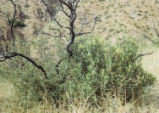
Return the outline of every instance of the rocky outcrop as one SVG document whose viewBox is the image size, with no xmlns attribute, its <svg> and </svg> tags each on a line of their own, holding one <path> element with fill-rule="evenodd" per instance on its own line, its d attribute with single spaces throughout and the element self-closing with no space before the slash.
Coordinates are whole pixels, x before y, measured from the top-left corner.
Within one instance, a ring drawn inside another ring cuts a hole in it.
<svg viewBox="0 0 159 113">
<path fill-rule="evenodd" d="M 31 39 L 35 36 L 33 35 L 34 31 L 43 28 L 46 24 L 46 23 L 50 21 L 50 18 L 46 10 L 47 10 L 45 6 L 41 2 L 41 0 L 14 0 L 14 1 L 16 5 L 17 14 L 16 15 L 16 19 L 20 21 L 20 22 L 24 22 L 24 23 L 26 26 L 22 28 L 23 27 L 18 27 L 14 28 L 14 32 L 17 32 L 14 34 L 19 34 L 21 35 L 15 36 L 20 38 L 22 37 L 18 37 L 23 35 L 22 39 L 23 38 L 27 39 Z M 10 19 L 12 18 L 14 9 L 12 4 L 8 1 L 6 3 L 6 0 L 1 0 L 0 7 L 0 27 L 3 31 L 4 38 L 8 40 L 9 40 L 9 31 L 10 27 L 7 19 L 6 14 L 8 14 Z M 55 12 L 56 7 L 55 3 L 57 3 L 57 0 L 45 0 L 45 1 L 48 5 L 52 16 L 54 16 L 56 11 Z M 1 13 L 2 11 L 3 13 L 3 14 Z"/>
</svg>

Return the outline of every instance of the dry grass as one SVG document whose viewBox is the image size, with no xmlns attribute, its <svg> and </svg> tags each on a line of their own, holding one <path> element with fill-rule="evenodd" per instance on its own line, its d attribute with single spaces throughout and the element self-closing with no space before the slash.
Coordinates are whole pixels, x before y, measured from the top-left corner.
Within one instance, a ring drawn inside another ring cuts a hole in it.
<svg viewBox="0 0 159 113">
<path fill-rule="evenodd" d="M 132 103 L 128 103 L 124 105 L 122 105 L 121 101 L 117 98 L 108 98 L 110 99 L 105 99 L 101 104 L 100 102 L 100 107 L 95 107 L 91 106 L 87 103 L 84 101 L 78 101 L 65 105 L 67 104 L 60 104 L 58 108 L 53 105 L 55 104 L 51 103 L 50 103 L 46 100 L 41 103 L 32 102 L 30 103 L 35 103 L 33 107 L 31 108 L 30 108 L 26 106 L 25 105 L 25 109 L 23 106 L 19 105 L 16 103 L 12 101 L 4 101 L 3 105 L 1 104 L 0 112 L 3 113 L 158 113 L 159 110 L 152 105 L 144 105 L 143 103 L 142 107 L 138 107 L 134 104 Z M 25 102 L 28 103 L 30 102 Z"/>
<path fill-rule="evenodd" d="M 112 98 L 108 95 L 108 97 L 103 99 L 96 107 L 91 105 L 87 102 L 87 99 L 81 100 L 74 100 L 69 103 L 69 104 L 64 102 L 60 103 L 58 107 L 57 108 L 53 102 L 53 101 L 48 100 L 44 98 L 45 99 L 41 102 L 31 101 L 24 101 L 23 99 L 19 99 L 18 95 L 15 94 L 16 90 L 14 86 L 9 82 L 8 81 L 1 78 L 0 81 L 0 112 L 3 113 L 158 113 L 159 111 L 158 104 L 159 106 L 159 99 L 158 95 L 159 93 L 158 86 L 156 85 L 152 87 L 149 88 L 147 93 L 140 102 L 127 103 L 123 105 L 119 98 L 116 97 Z M 32 107 L 29 106 L 31 105 Z"/>
</svg>

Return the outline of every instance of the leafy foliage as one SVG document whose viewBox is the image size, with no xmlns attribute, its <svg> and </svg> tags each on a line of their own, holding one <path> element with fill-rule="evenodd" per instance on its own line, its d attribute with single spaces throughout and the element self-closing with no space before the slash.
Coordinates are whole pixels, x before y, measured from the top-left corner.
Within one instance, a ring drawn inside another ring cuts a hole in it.
<svg viewBox="0 0 159 113">
<path fill-rule="evenodd" d="M 115 95 L 120 97 L 123 101 L 127 100 L 127 102 L 133 100 L 131 99 L 136 99 L 144 93 L 144 89 L 154 83 L 155 79 L 153 75 L 144 71 L 141 65 L 141 59 L 134 60 L 136 59 L 138 48 L 136 44 L 132 41 L 128 41 L 126 40 L 114 46 L 109 43 L 105 43 L 105 41 L 97 38 L 91 39 L 83 39 L 79 40 L 72 46 L 73 56 L 65 60 L 59 67 L 60 71 L 59 75 L 55 73 L 53 66 L 55 65 L 54 58 L 50 57 L 51 54 L 48 53 L 47 56 L 43 56 L 40 60 L 36 59 L 40 63 L 44 62 L 45 68 L 47 70 L 49 79 L 45 81 L 41 72 L 40 72 L 33 66 L 25 60 L 18 57 L 10 60 L 0 65 L 0 71 L 3 77 L 7 78 L 14 83 L 17 88 L 20 92 L 19 96 L 23 97 L 23 99 L 40 101 L 45 96 L 52 99 L 57 102 L 66 100 L 68 101 L 76 99 L 84 99 L 89 98 L 88 100 L 92 103 L 99 102 L 102 97 L 106 98 L 107 94 Z M 30 46 L 22 43 L 21 48 L 23 53 L 29 55 L 30 53 L 24 49 Z"/>
<path fill-rule="evenodd" d="M 131 99 L 135 99 L 143 93 L 145 87 L 150 85 L 153 84 L 153 83 L 155 79 L 152 74 L 150 74 L 144 71 L 141 65 L 140 59 L 135 60 L 137 53 L 138 48 L 136 44 L 132 41 L 124 41 L 116 46 L 112 46 L 110 43 L 106 43 L 104 42 L 106 41 L 95 38 L 96 39 L 87 39 L 81 40 L 72 47 L 73 52 L 74 54 L 74 58 L 69 59 L 69 64 L 66 75 L 67 75 L 67 80 L 65 80 L 66 87 L 65 91 L 71 93 L 69 94 L 73 97 L 86 97 L 90 96 L 95 100 L 102 97 L 102 96 L 105 97 L 107 93 L 111 93 L 113 95 L 111 96 L 116 95 L 120 96 L 122 100 L 125 100 L 130 101 Z"/>
</svg>

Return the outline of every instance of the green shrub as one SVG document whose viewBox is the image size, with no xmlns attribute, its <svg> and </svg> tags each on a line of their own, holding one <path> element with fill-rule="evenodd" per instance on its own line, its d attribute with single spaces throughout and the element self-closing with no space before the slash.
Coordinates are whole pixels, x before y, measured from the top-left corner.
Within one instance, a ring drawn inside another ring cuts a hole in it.
<svg viewBox="0 0 159 113">
<path fill-rule="evenodd" d="M 17 89 L 18 96 L 21 101 L 30 101 L 30 104 L 26 103 L 25 104 L 32 106 L 32 101 L 41 101 L 44 97 L 51 98 L 56 102 L 60 101 L 64 102 L 76 99 L 85 99 L 89 97 L 89 101 L 92 103 L 100 102 L 100 98 L 106 98 L 107 94 L 116 95 L 122 98 L 120 99 L 129 101 L 138 97 L 143 93 L 146 86 L 152 85 L 155 79 L 152 75 L 144 71 L 141 65 L 141 58 L 136 60 L 135 59 L 137 55 L 138 48 L 136 44 L 132 41 L 124 41 L 114 46 L 99 39 L 96 38 L 92 39 L 84 39 L 78 40 L 72 47 L 73 54 L 73 58 L 69 58 L 64 60 L 61 64 L 59 68 L 60 74 L 56 74 L 54 67 L 56 63 L 51 53 L 47 52 L 47 56 L 42 54 L 40 59 L 33 59 L 39 64 L 43 65 L 47 72 L 49 79 L 44 81 L 43 74 L 35 67 L 24 59 L 17 57 L 0 64 L 0 68 L 1 76 L 7 79 L 13 83 Z M 29 49 L 30 45 L 20 42 L 18 51 L 27 55 L 27 56 L 31 55 Z M 46 44 L 39 44 L 44 46 Z"/>
<path fill-rule="evenodd" d="M 14 85 L 14 89 L 16 93 L 14 97 L 12 99 L 15 103 L 16 104 L 21 105 L 25 107 L 28 106 L 32 107 L 33 103 L 33 102 L 37 102 L 41 100 L 42 100 L 43 97 L 45 92 L 45 86 L 44 82 L 43 75 L 38 69 L 29 62 L 24 59 L 20 57 L 15 57 L 13 58 L 0 63 L 0 76 L 10 82 Z M 16 40 L 17 46 L 16 46 L 19 53 L 21 53 L 29 57 L 30 57 L 30 44 L 27 43 L 22 40 Z M 37 59 L 34 59 L 39 65 L 40 63 Z"/>
<path fill-rule="evenodd" d="M 106 97 L 107 93 L 114 95 L 120 96 L 122 100 L 126 100 L 129 101 L 133 99 L 135 99 L 143 93 L 144 93 L 144 89 L 148 86 L 153 84 L 155 79 L 152 74 L 148 73 L 144 71 L 141 65 L 140 59 L 135 60 L 135 59 L 137 55 L 138 48 L 136 44 L 132 41 L 124 41 L 115 46 L 113 46 L 109 43 L 105 43 L 105 42 L 106 41 L 95 38 L 96 39 L 84 39 L 80 40 L 72 47 L 73 55 L 74 57 L 69 59 L 69 61 L 67 71 L 63 71 L 63 73 L 61 73 L 61 76 L 67 76 L 65 79 L 64 87 L 65 91 L 63 92 L 67 92 L 73 98 L 86 98 L 90 96 L 91 97 L 93 101 L 97 100 L 102 97 Z"/>
</svg>

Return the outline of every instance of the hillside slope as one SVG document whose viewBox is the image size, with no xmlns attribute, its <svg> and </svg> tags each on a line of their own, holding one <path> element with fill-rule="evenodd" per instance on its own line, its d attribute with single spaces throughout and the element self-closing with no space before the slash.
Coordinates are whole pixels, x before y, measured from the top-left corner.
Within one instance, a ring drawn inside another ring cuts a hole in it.
<svg viewBox="0 0 159 113">
<path fill-rule="evenodd" d="M 92 19 L 93 15 L 97 15 L 99 18 L 99 22 L 98 22 L 92 35 L 112 41 L 113 44 L 119 39 L 128 38 L 132 38 L 136 40 L 140 47 L 139 53 L 149 52 L 153 51 L 153 54 L 146 56 L 144 56 L 142 61 L 144 69 L 153 74 L 158 78 L 157 82 L 154 86 L 150 88 L 150 95 L 148 101 L 150 105 L 150 102 L 155 109 L 159 110 L 159 54 L 159 50 L 158 46 L 159 42 L 159 3 L 154 0 L 81 0 L 78 11 L 79 16 L 82 16 L 82 14 L 87 15 L 90 20 Z M 24 18 L 24 22 L 27 26 L 23 28 L 16 28 L 17 36 L 22 36 L 22 38 L 31 42 L 40 39 L 37 37 L 48 38 L 44 35 L 35 34 L 40 30 L 48 31 L 49 26 L 53 26 L 49 18 L 47 13 L 45 12 L 46 8 L 40 3 L 36 0 L 29 0 L 27 3 L 28 6 L 26 6 L 26 0 L 14 0 L 17 5 L 17 10 L 18 12 L 16 16 L 19 18 L 20 10 L 27 16 Z M 10 2 L 5 0 L 1 0 L 0 7 L 0 27 L 3 32 L 4 37 L 7 39 L 8 34 L 10 27 L 9 29 L 6 16 L 7 12 L 11 17 L 13 13 L 13 7 Z M 58 14 L 59 19 L 63 20 L 63 14 Z M 0 87 L 0 92 L 5 89 Z M 33 52 L 32 56 L 36 56 L 35 52 Z M 90 27 L 91 26 L 87 26 L 86 30 Z M 9 91 L 9 87 L 5 92 Z M 80 27 L 78 22 L 76 24 Z M 78 21 L 80 20 L 79 17 Z M 34 51 L 36 50 L 31 50 Z"/>
</svg>

